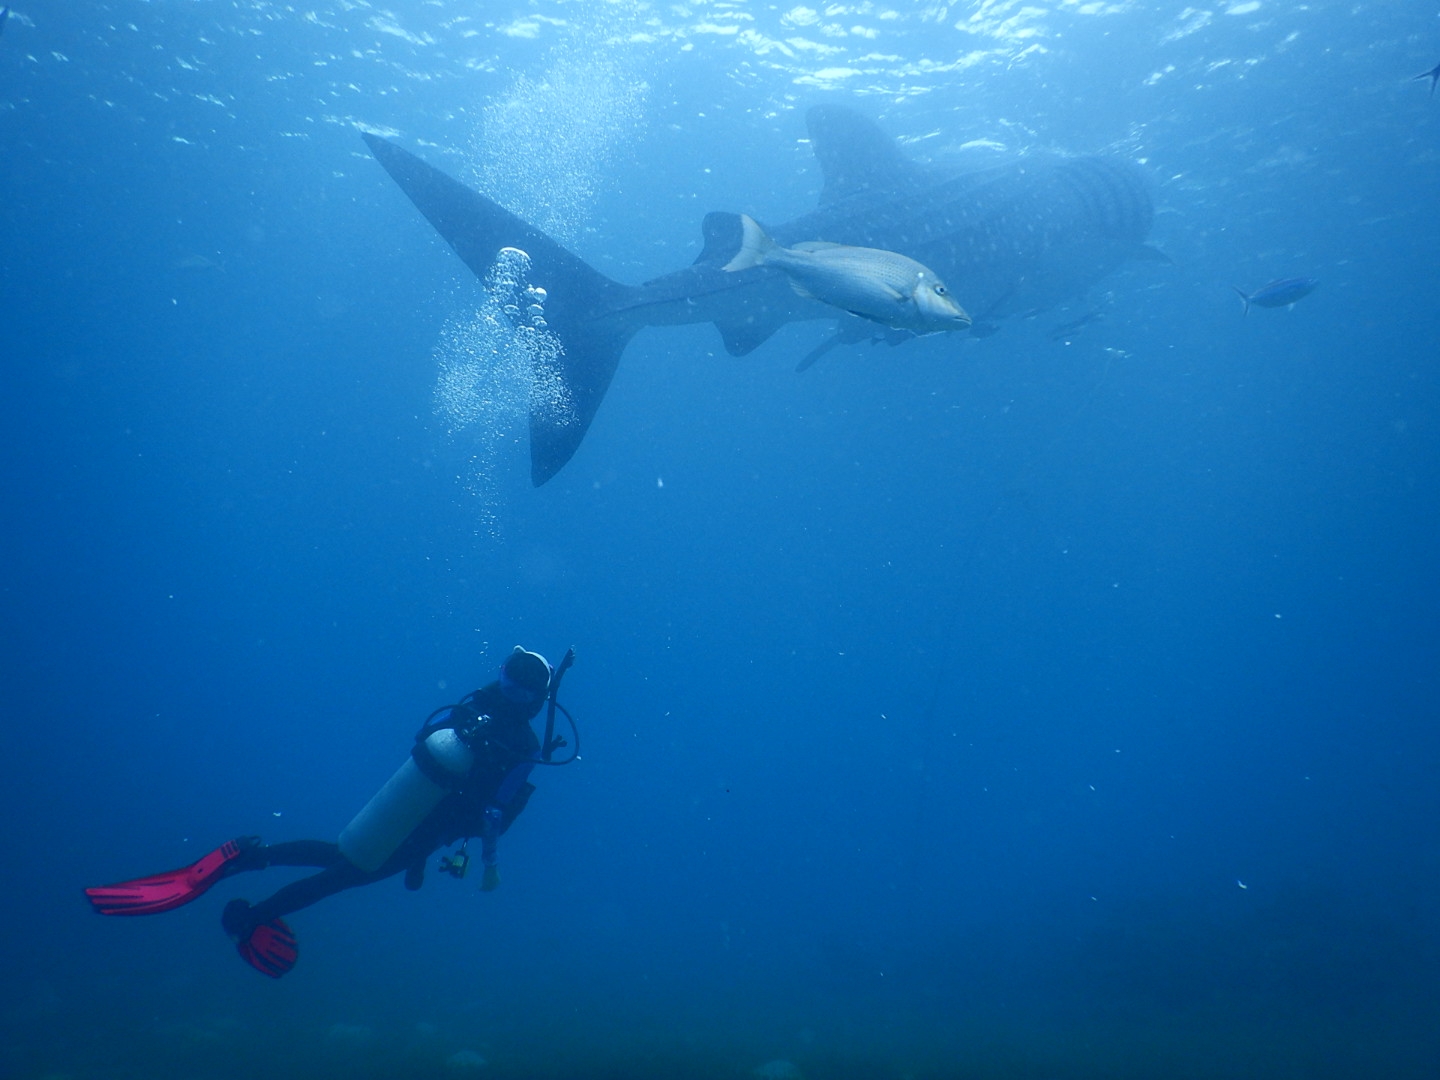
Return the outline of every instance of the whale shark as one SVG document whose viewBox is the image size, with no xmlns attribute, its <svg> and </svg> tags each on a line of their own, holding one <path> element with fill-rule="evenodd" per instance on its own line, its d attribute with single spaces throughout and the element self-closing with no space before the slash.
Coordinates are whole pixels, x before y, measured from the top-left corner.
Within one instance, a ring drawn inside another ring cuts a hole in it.
<svg viewBox="0 0 1440 1080">
<path fill-rule="evenodd" d="M 975 319 L 976 336 L 988 335 L 1004 317 L 1039 312 L 1079 296 L 1130 258 L 1164 258 L 1146 246 L 1154 212 L 1145 177 L 1134 163 L 1109 157 L 1024 155 L 1002 164 L 968 169 L 911 159 L 875 122 L 842 105 L 810 107 L 805 122 L 823 182 L 816 210 L 790 221 L 761 226 L 779 245 L 837 244 L 895 252 L 933 269 Z M 860 320 L 820 301 L 797 294 L 783 270 L 767 265 L 727 272 L 743 245 L 743 216 L 717 210 L 706 215 L 701 226 L 703 248 L 692 264 L 638 285 L 612 280 L 530 223 L 387 139 L 362 131 L 371 153 L 468 268 L 483 280 L 501 248 L 518 248 L 530 256 L 532 284 L 545 289 L 544 319 L 562 347 L 533 378 L 562 386 L 565 408 L 532 406 L 529 418 L 531 480 L 537 488 L 552 479 L 574 456 L 594 419 L 629 342 L 643 328 L 713 322 L 730 355 L 747 355 L 788 322 L 848 319 L 801 367 L 834 343 L 861 340 Z"/>
</svg>

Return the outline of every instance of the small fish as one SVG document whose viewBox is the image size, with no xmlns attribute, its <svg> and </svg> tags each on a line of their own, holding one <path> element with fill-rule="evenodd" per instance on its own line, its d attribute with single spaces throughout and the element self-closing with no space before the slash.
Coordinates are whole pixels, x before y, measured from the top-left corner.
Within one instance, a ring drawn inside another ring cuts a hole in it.
<svg viewBox="0 0 1440 1080">
<path fill-rule="evenodd" d="M 843 320 L 835 334 L 810 351 L 799 363 L 794 370 L 798 373 L 805 371 L 834 347 L 841 344 L 850 345 L 868 341 L 871 345 L 883 343 L 892 346 L 899 345 L 917 336 L 914 332 L 904 329 L 876 326 L 872 321 Z"/>
<path fill-rule="evenodd" d="M 1271 281 L 1248 294 L 1237 287 L 1231 286 L 1241 298 L 1244 305 L 1244 314 L 1247 314 L 1252 305 L 1268 308 L 1272 308 L 1292 305 L 1312 292 L 1319 284 L 1318 280 L 1313 278 L 1294 278 Z"/>
<path fill-rule="evenodd" d="M 1435 92 L 1436 84 L 1440 82 L 1440 64 L 1437 64 L 1435 67 L 1414 77 L 1414 81 L 1427 79 L 1431 80 L 1430 93 L 1432 97 Z"/>
<path fill-rule="evenodd" d="M 786 249 L 773 240 L 754 219 L 741 214 L 743 238 L 740 251 L 723 269 L 737 271 L 759 266 L 772 266 L 788 274 L 795 292 L 890 327 L 923 333 L 964 329 L 972 324 L 969 316 L 952 297 L 943 281 L 930 269 L 912 259 L 892 251 L 811 241 Z"/>
</svg>

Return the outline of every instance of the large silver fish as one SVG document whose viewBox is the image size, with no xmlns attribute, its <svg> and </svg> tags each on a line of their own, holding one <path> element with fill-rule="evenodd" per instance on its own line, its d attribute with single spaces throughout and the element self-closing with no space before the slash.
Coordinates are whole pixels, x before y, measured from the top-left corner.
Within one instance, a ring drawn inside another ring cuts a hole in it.
<svg viewBox="0 0 1440 1080">
<path fill-rule="evenodd" d="M 935 272 L 915 260 L 893 251 L 815 241 L 803 242 L 788 248 L 780 246 L 752 217 L 741 214 L 742 238 L 740 250 L 723 268 L 730 273 L 763 265 L 782 270 L 790 279 L 792 289 L 801 297 L 814 299 L 890 327 L 922 333 L 966 329 L 972 321 Z"/>
</svg>

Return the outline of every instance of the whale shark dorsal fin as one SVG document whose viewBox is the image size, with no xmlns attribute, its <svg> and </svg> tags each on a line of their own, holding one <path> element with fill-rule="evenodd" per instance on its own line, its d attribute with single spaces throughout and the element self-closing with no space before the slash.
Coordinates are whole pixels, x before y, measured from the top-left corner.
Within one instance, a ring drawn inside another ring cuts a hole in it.
<svg viewBox="0 0 1440 1080">
<path fill-rule="evenodd" d="M 709 263 L 726 264 L 735 257 L 742 247 L 744 235 L 742 215 L 720 211 L 714 211 L 705 215 L 702 224 L 703 247 L 694 264 Z"/>
<path fill-rule="evenodd" d="M 806 114 L 807 128 L 815 157 L 821 168 L 824 181 L 819 203 L 823 205 L 874 190 L 907 190 L 919 177 L 920 169 L 901 152 L 895 141 L 871 121 L 847 108 L 836 105 L 813 106 Z"/>
</svg>

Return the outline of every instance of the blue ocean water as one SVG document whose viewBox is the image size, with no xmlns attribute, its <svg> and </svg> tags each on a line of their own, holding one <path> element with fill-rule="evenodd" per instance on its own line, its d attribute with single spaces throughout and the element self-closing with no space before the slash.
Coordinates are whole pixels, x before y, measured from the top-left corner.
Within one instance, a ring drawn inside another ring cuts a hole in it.
<svg viewBox="0 0 1440 1080">
<path fill-rule="evenodd" d="M 1440 61 L 1440 11 L 1433 3 L 870 2 L 806 5 L 318 0 L 78 0 L 12 6 L 0 37 L 0 368 L 3 421 L 6 835 L 0 1074 L 20 1080 L 177 1077 L 1280 1078 L 1440 1075 L 1440 739 L 1436 690 L 1440 451 L 1440 100 L 1413 76 Z M 978 141 L 1010 153 L 1110 153 L 1141 165 L 1158 211 L 1151 238 L 1174 262 L 1129 264 L 1072 302 L 975 337 L 842 347 L 800 376 L 791 369 L 830 329 L 799 322 L 737 359 L 706 324 L 640 333 L 575 459 L 543 488 L 529 485 L 524 350 L 488 313 L 495 303 L 368 154 L 359 131 L 380 132 L 539 224 L 612 278 L 639 283 L 692 261 L 705 212 L 725 208 L 781 221 L 813 208 L 821 185 L 803 123 L 813 104 L 843 104 L 875 120 L 918 159 L 944 162 Z M 417 895 L 388 880 L 294 914 L 301 962 L 277 983 L 241 964 L 217 922 L 225 898 L 268 895 L 285 871 L 226 880 L 194 904 L 151 919 L 95 918 L 80 888 L 185 864 L 232 835 L 331 839 L 400 763 L 428 712 L 486 681 L 513 643 L 578 658 L 561 695 L 581 724 L 582 760 L 536 777 L 538 792 L 502 845 L 500 890 L 434 875 Z M 1296 276 L 1321 285 L 1292 309 L 1242 311 L 1234 291 Z"/>
</svg>

